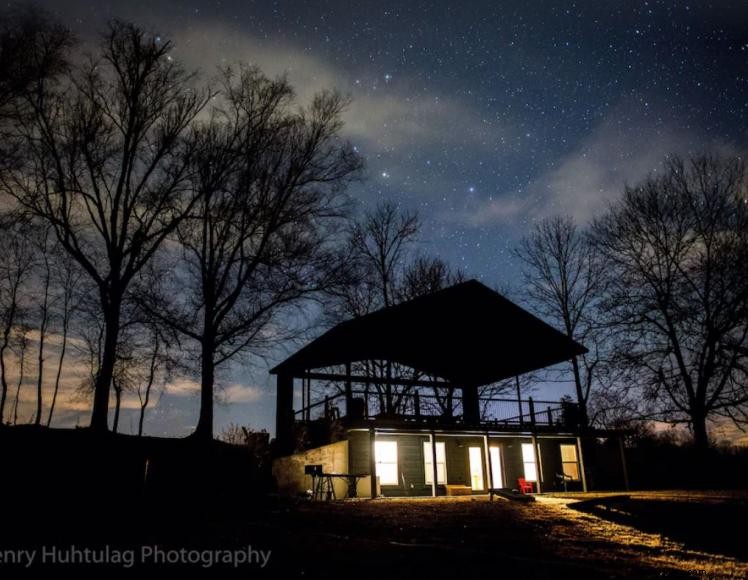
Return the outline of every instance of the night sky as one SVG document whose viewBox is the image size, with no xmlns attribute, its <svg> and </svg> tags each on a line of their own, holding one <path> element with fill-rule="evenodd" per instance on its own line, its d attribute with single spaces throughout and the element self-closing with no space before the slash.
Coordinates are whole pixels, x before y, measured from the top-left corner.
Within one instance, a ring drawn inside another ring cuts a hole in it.
<svg viewBox="0 0 748 580">
<path fill-rule="evenodd" d="M 570 214 L 583 224 L 631 183 L 656 170 L 667 153 L 744 152 L 748 143 L 748 2 L 523 1 L 519 2 L 254 2 L 245 0 L 205 2 L 67 1 L 40 2 L 85 39 L 93 38 L 111 17 L 126 18 L 175 41 L 174 57 L 210 76 L 216 66 L 241 61 L 255 63 L 272 75 L 286 72 L 302 100 L 321 88 L 337 88 L 353 97 L 344 131 L 367 160 L 367 179 L 350 192 L 363 206 L 386 198 L 418 211 L 424 223 L 422 250 L 435 253 L 490 285 L 517 286 L 517 266 L 509 251 L 536 219 L 558 213 Z M 233 372 L 234 404 L 219 408 L 217 431 L 227 420 L 272 428 L 273 392 L 264 367 Z M 186 405 L 162 400 L 163 429 L 181 433 L 192 411 L 174 411 Z"/>
</svg>

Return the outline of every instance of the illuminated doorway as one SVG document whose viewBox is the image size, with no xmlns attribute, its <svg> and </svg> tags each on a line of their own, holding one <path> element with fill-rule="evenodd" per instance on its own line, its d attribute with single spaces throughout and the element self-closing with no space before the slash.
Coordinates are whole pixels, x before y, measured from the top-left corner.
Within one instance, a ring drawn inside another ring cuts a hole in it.
<svg viewBox="0 0 748 580">
<path fill-rule="evenodd" d="M 483 456 L 481 447 L 469 447 L 470 482 L 472 490 L 484 490 L 483 461 Z"/>
<path fill-rule="evenodd" d="M 501 451 L 499 446 L 491 446 L 489 449 L 491 466 L 492 486 L 494 488 L 504 488 L 501 458 Z"/>
</svg>

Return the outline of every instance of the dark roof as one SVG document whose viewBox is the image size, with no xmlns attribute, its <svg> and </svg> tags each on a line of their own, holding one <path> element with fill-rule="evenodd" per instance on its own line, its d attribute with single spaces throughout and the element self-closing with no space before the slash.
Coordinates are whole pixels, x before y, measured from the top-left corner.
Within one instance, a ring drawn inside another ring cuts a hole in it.
<svg viewBox="0 0 748 580">
<path fill-rule="evenodd" d="M 296 374 L 310 370 L 364 360 L 376 359 L 397 362 L 444 379 L 456 385 L 482 385 L 555 364 L 586 352 L 585 348 L 493 290 L 474 279 L 415 299 L 340 323 L 301 349 L 271 370 L 273 374 L 285 373 Z"/>
</svg>

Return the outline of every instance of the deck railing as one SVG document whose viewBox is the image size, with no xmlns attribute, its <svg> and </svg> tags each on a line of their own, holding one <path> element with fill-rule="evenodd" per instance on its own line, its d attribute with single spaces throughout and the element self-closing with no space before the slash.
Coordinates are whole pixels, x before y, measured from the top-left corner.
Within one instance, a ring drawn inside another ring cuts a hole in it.
<svg viewBox="0 0 748 580">
<path fill-rule="evenodd" d="M 462 398 L 458 396 L 423 394 L 416 390 L 410 392 L 389 394 L 369 391 L 352 391 L 353 409 L 346 409 L 345 393 L 339 393 L 326 397 L 296 412 L 297 420 L 308 421 L 323 418 L 337 419 L 346 416 L 364 419 L 401 419 L 405 421 L 424 420 L 431 418 L 459 423 L 463 420 Z M 505 426 L 538 426 L 575 425 L 578 417 L 576 404 L 571 402 L 527 399 L 516 399 L 492 397 L 479 397 L 480 423 L 498 427 Z"/>
</svg>

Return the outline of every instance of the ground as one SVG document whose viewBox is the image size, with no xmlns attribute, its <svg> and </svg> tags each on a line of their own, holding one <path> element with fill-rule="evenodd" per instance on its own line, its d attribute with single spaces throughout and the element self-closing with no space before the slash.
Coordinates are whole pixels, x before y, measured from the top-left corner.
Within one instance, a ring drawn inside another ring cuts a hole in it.
<svg viewBox="0 0 748 580">
<path fill-rule="evenodd" d="M 274 509 L 263 521 L 248 522 L 234 531 L 238 537 L 260 536 L 274 545 L 273 566 L 298 575 L 336 577 L 440 577 L 461 578 L 468 572 L 471 578 L 488 573 L 492 578 L 520 574 L 522 578 L 569 577 L 748 577 L 748 550 L 738 526 L 745 526 L 746 493 L 705 492 L 631 493 L 629 501 L 611 494 L 562 494 L 541 496 L 533 505 L 499 500 L 489 501 L 487 497 L 365 500 L 327 503 L 306 503 Z M 677 540 L 657 532 L 652 521 L 637 521 L 639 527 L 610 520 L 635 517 L 628 509 L 640 515 L 651 511 L 659 518 L 665 504 L 671 509 L 667 519 L 699 505 L 728 518 L 719 529 L 708 529 L 709 522 L 691 521 L 692 532 Z M 599 498 L 609 502 L 610 518 L 592 512 Z M 735 537 L 721 548 L 719 538 Z M 260 535 L 250 532 L 256 526 L 264 530 Z M 584 511 L 575 508 L 580 501 Z"/>
<path fill-rule="evenodd" d="M 332 502 L 290 501 L 271 496 L 255 496 L 255 501 L 216 508 L 217 497 L 202 513 L 191 502 L 168 506 L 165 500 L 120 510 L 114 501 L 94 517 L 73 504 L 72 511 L 36 521 L 25 520 L 2 542 L 2 548 L 39 548 L 50 545 L 139 550 L 142 545 L 157 545 L 166 550 L 247 550 L 247 546 L 272 553 L 266 568 L 239 569 L 242 575 L 278 578 L 453 578 L 533 578 L 748 577 L 748 553 L 743 532 L 748 512 L 748 495 L 744 492 L 636 492 L 625 498 L 618 494 L 554 494 L 538 496 L 535 503 L 522 503 L 482 496 L 447 498 L 352 500 Z"/>
<path fill-rule="evenodd" d="M 6 576 L 12 551 L 50 549 L 135 550 L 154 545 L 170 551 L 253 550 L 272 551 L 266 568 L 238 569 L 240 575 L 277 578 L 322 577 L 339 579 L 446 578 L 461 580 L 476 578 L 517 578 L 710 577 L 748 577 L 748 542 L 744 541 L 748 510 L 748 492 L 634 492 L 625 498 L 618 494 L 544 494 L 530 504 L 477 496 L 456 498 L 388 499 L 324 502 L 285 499 L 272 494 L 266 473 L 245 449 L 191 441 L 92 435 L 85 430 L 0 429 L 3 462 L 0 475 L 0 578 L 15 576 L 21 565 Z M 747 483 L 737 473 L 725 471 L 739 486 Z M 191 571 L 203 564 L 189 564 Z"/>
</svg>

